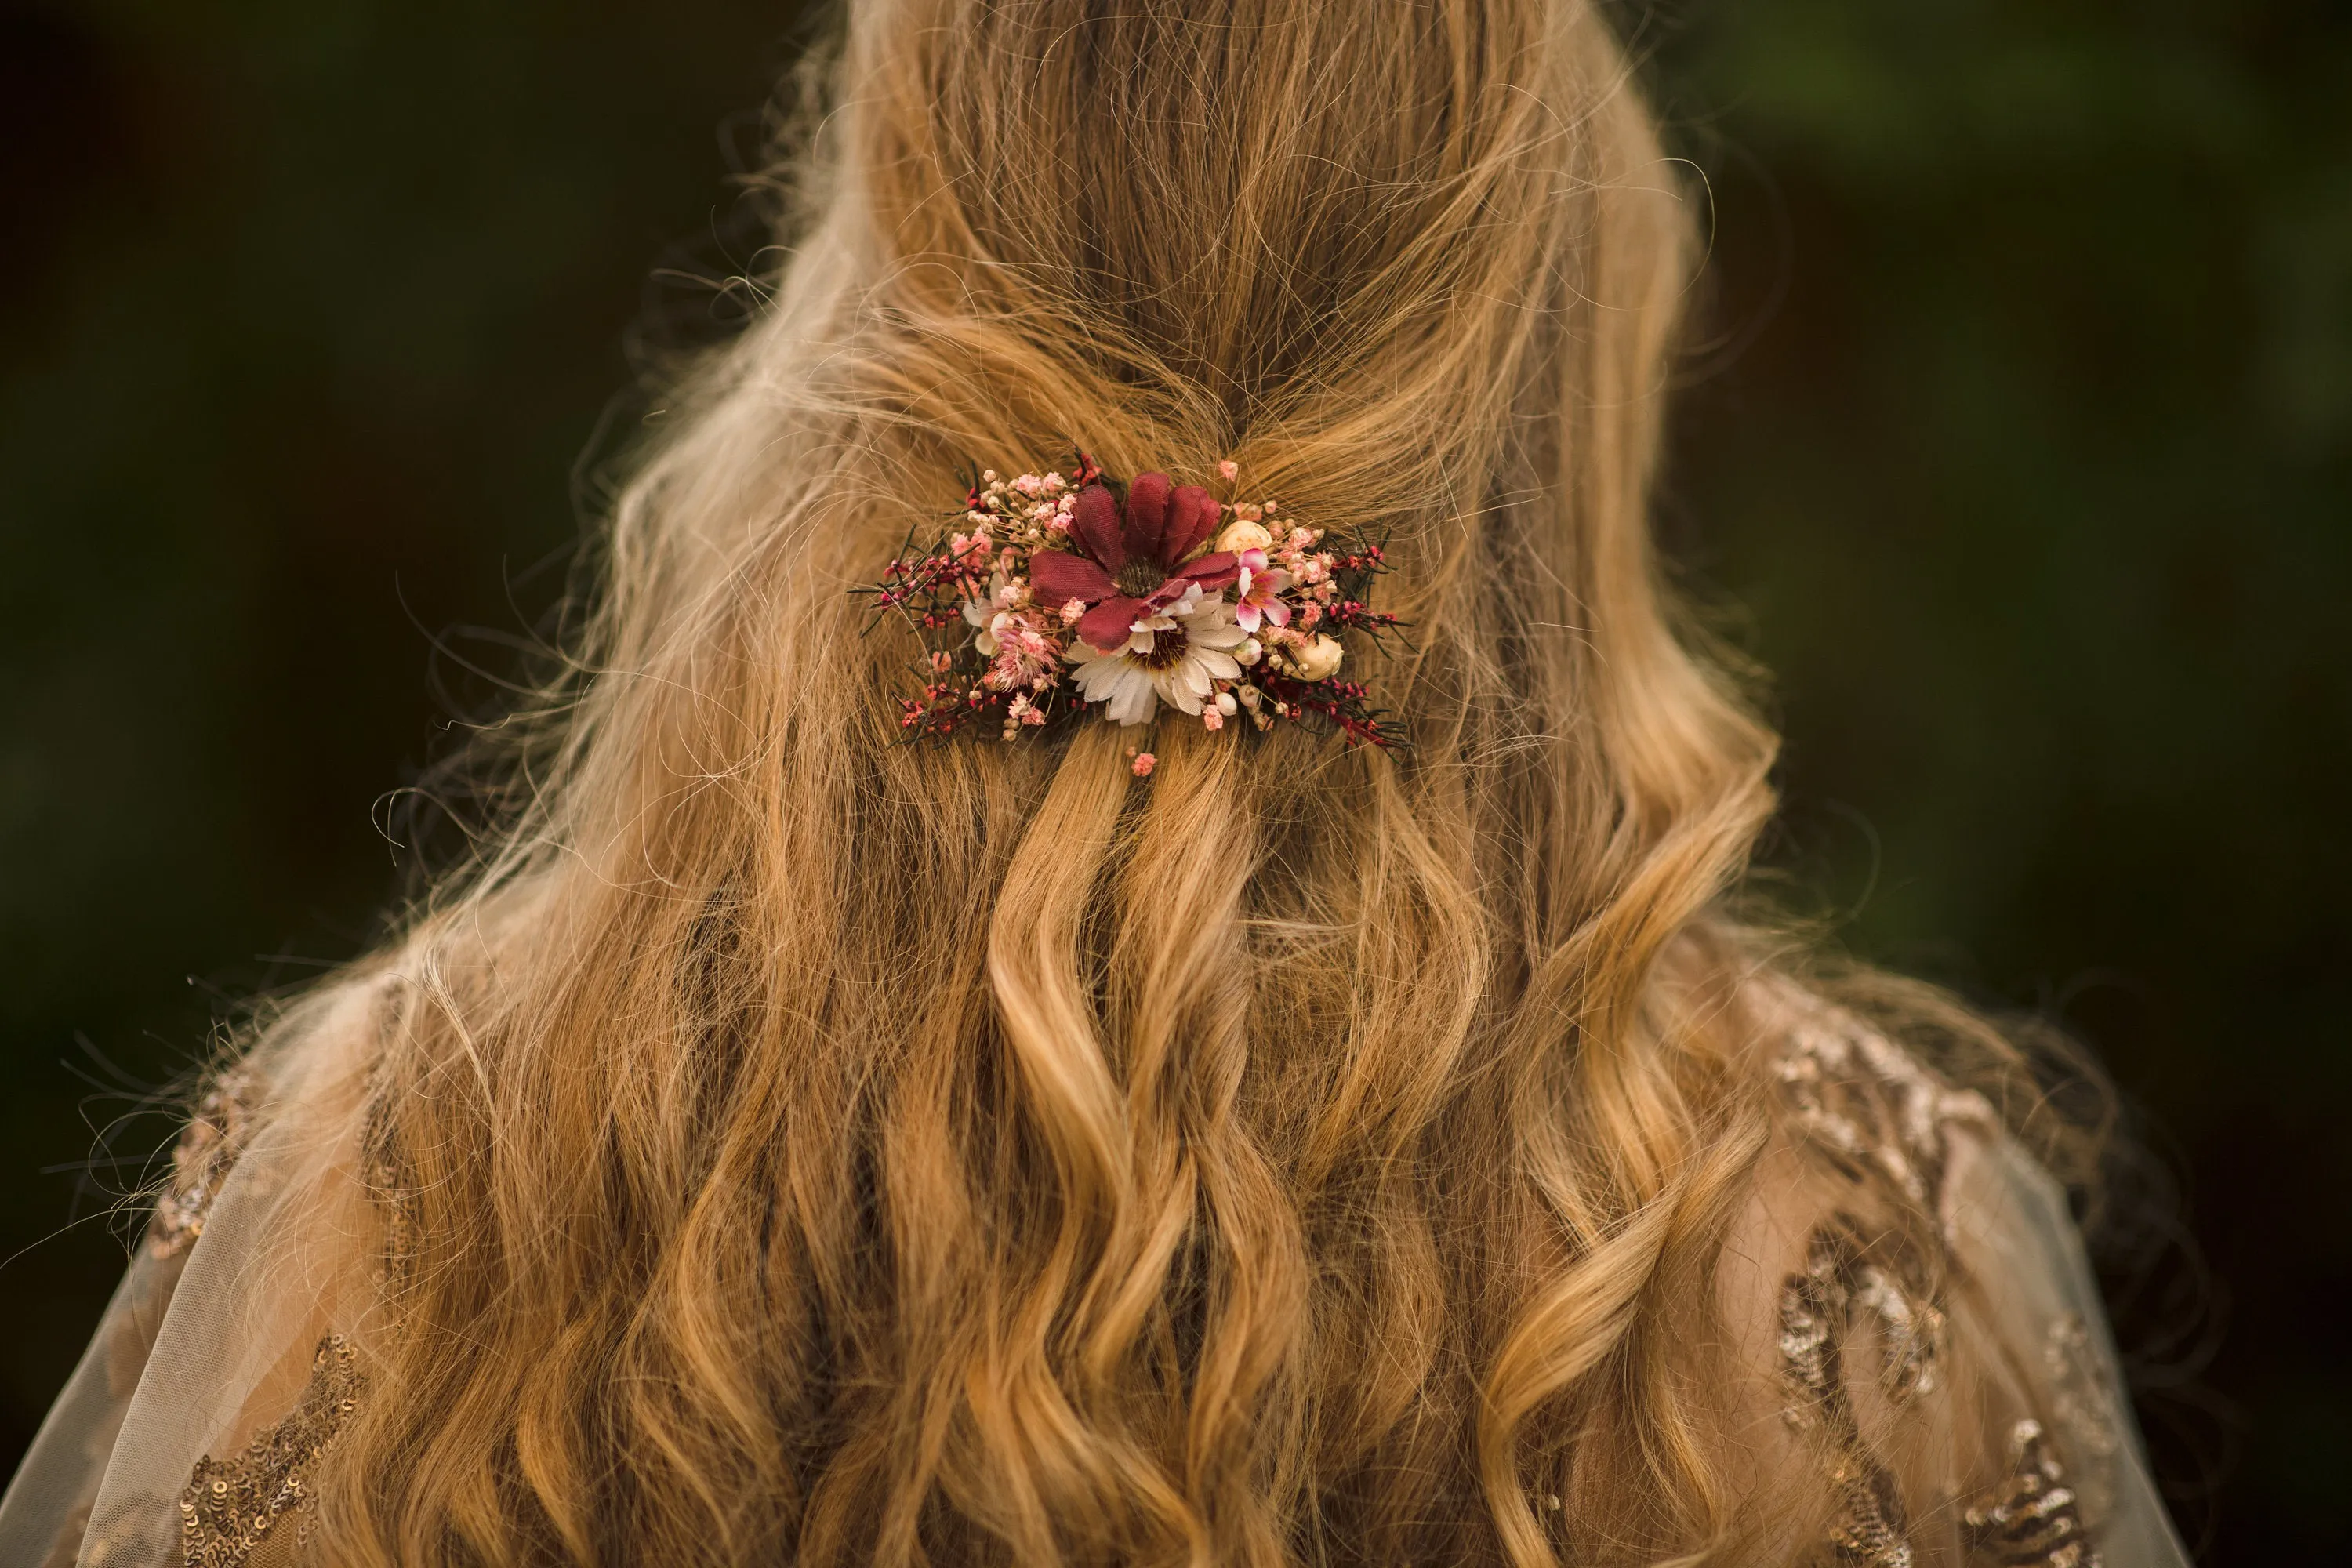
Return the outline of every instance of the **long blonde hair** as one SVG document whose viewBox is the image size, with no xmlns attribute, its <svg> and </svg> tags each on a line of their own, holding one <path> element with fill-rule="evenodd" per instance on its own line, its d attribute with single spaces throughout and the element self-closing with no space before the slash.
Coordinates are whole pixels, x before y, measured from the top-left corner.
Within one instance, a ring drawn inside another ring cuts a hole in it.
<svg viewBox="0 0 2352 1568">
<path fill-rule="evenodd" d="M 1733 1436 L 1706 1383 L 1714 1258 L 1769 1134 L 1759 1077 L 1713 1013 L 1743 962 L 1715 913 L 1769 814 L 1772 739 L 1675 619 L 1644 515 L 1695 226 L 1619 47 L 1589 0 L 856 0 L 821 135 L 787 172 L 804 213 L 759 319 L 678 386 L 611 519 L 576 679 L 516 763 L 515 808 L 362 973 L 391 977 L 363 1115 L 366 1163 L 392 1237 L 362 1351 L 371 1385 L 321 1485 L 315 1551 L 335 1563 L 1543 1563 L 1720 1549 L 1744 1531 Z M 1202 475 L 1226 456 L 1302 517 L 1387 534 L 1411 648 L 1351 656 L 1411 734 L 1409 755 L 1167 725 L 1148 782 L 1123 765 L 1133 734 L 1090 723 L 1066 744 L 902 744 L 891 708 L 911 648 L 865 624 L 850 592 L 961 492 L 958 466 L 1034 467 L 1076 441 L 1115 470 Z"/>
</svg>

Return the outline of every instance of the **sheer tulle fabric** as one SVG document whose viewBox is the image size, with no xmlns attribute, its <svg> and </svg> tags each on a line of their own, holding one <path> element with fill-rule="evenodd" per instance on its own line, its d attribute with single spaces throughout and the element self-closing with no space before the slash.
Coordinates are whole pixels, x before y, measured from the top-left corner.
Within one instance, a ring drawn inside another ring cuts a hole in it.
<svg viewBox="0 0 2352 1568">
<path fill-rule="evenodd" d="M 2021 1377 L 2015 1398 L 2053 1429 L 2076 1465 L 2075 1481 L 2097 1549 L 2110 1568 L 2188 1568 L 2189 1558 L 2153 1484 L 2087 1259 L 2058 1184 L 2013 1142 L 2004 1138 L 1987 1144 L 1982 1160 L 1961 1173 L 1953 1208 L 1958 1252 L 1980 1300 L 1996 1320 L 1993 1342 L 2007 1351 Z"/>
<path fill-rule="evenodd" d="M 0 1505 L 0 1563 L 144 1568 L 184 1562 L 180 1502 L 200 1458 L 235 1455 L 294 1406 L 305 1384 L 315 1344 L 356 1309 L 375 1243 L 340 1131 L 355 1100 L 347 1044 L 356 1037 L 349 996 L 283 1057 L 269 1124 L 237 1157 L 191 1248 L 165 1257 L 142 1245 L 69 1382 L 49 1414 Z"/>
</svg>

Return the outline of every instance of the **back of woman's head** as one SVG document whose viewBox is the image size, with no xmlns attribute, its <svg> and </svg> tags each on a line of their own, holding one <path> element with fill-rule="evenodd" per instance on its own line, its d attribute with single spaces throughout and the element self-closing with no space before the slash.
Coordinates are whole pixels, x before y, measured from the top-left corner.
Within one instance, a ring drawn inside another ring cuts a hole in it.
<svg viewBox="0 0 2352 1568">
<path fill-rule="evenodd" d="M 516 807 L 393 947 L 359 1160 L 392 1222 L 363 1348 L 377 1388 L 341 1439 L 318 1525 L 333 1562 L 1534 1562 L 1691 1550 L 1738 1529 L 1719 1418 L 1693 1383 L 1713 1252 L 1765 1132 L 1741 1064 L 1701 1024 L 1730 961 L 1704 934 L 1766 811 L 1769 740 L 1674 635 L 1645 536 L 1645 500 L 1690 224 L 1616 45 L 1583 0 L 859 0 L 814 146 L 787 172 L 802 213 L 770 304 L 739 341 L 685 380 L 614 517 L 576 682 L 518 763 Z M 960 491 L 959 466 L 1041 467 L 1080 443 L 1115 471 L 1202 476 L 1223 458 L 1306 521 L 1385 534 L 1411 644 L 1349 653 L 1411 744 L 1399 753 L 1169 721 L 1148 781 L 1124 765 L 1139 733 L 1088 721 L 1062 742 L 904 743 L 891 700 L 916 650 L 850 595 Z"/>
</svg>

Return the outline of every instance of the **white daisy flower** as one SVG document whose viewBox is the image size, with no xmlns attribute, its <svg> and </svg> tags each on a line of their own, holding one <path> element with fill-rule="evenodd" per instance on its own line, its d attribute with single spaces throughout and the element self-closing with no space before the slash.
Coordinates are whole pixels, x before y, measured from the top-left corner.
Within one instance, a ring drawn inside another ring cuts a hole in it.
<svg viewBox="0 0 2352 1568">
<path fill-rule="evenodd" d="M 1077 666 L 1076 681 L 1086 700 L 1103 704 L 1106 718 L 1126 726 L 1148 722 L 1160 702 L 1196 717 L 1213 695 L 1215 680 L 1238 679 L 1242 668 L 1232 652 L 1247 639 L 1222 596 L 1204 601 L 1196 584 L 1181 599 L 1132 623 L 1128 642 L 1107 653 L 1077 638 L 1065 656 Z"/>
</svg>

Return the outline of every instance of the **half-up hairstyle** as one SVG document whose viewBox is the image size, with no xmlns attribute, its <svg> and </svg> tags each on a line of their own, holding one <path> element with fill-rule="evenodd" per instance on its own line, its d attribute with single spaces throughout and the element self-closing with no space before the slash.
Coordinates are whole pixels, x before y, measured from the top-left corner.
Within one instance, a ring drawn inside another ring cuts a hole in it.
<svg viewBox="0 0 2352 1568">
<path fill-rule="evenodd" d="M 1719 1396 L 1716 1261 L 1771 1136 L 1767 1096 L 1738 1030 L 1716 1026 L 1748 963 L 1715 911 L 1769 814 L 1772 740 L 1676 621 L 1651 549 L 1646 510 L 1694 223 L 1616 41 L 1585 0 L 856 0 L 814 145 L 781 174 L 804 206 L 758 319 L 676 388 L 608 524 L 592 617 L 515 776 L 515 807 L 353 980 L 380 988 L 350 1136 L 385 1234 L 350 1342 L 368 1384 L 320 1482 L 312 1550 L 334 1564 L 1537 1564 L 1769 1550 L 1739 1414 Z M 962 493 L 960 469 L 1041 468 L 1078 443 L 1115 471 L 1202 476 L 1225 457 L 1302 519 L 1386 537 L 1411 647 L 1349 653 L 1411 742 L 1396 756 L 1276 733 L 1162 724 L 1148 781 L 1125 765 L 1137 733 L 1090 723 L 1064 743 L 904 744 L 894 721 L 913 647 L 850 594 Z"/>
</svg>

